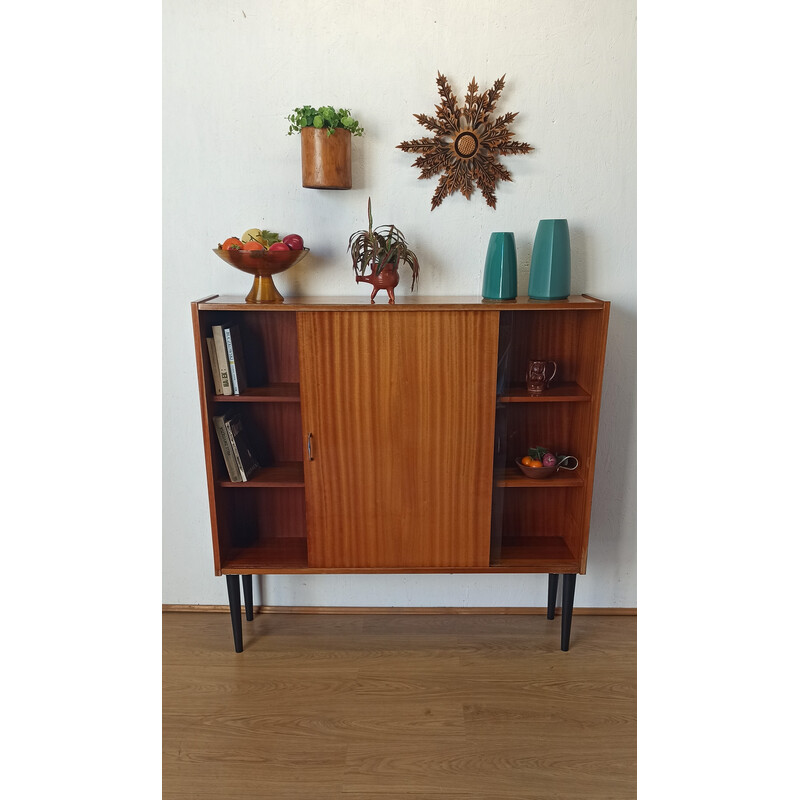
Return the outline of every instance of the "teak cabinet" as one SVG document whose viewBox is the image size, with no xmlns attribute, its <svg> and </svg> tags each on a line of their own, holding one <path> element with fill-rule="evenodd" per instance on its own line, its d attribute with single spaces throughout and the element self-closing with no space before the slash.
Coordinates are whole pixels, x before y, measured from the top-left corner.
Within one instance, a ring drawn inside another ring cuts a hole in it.
<svg viewBox="0 0 800 800">
<path fill-rule="evenodd" d="M 584 295 L 556 301 L 483 302 L 468 298 L 429 297 L 399 298 L 395 304 L 370 304 L 367 298 L 306 298 L 269 305 L 246 304 L 237 298 L 213 296 L 192 304 L 216 575 L 227 576 L 236 651 L 242 651 L 239 575 L 242 579 L 247 619 L 252 619 L 252 575 L 277 573 L 498 572 L 549 573 L 548 618 L 554 617 L 558 575 L 564 574 L 561 649 L 568 650 L 575 576 L 586 571 L 595 453 L 610 303 Z M 249 388 L 240 395 L 216 395 L 206 342 L 213 325 L 237 323 L 241 331 Z M 261 467 L 247 482 L 230 482 L 211 417 L 233 408 L 240 412 Z M 524 477 L 514 461 L 538 445 L 578 457 L 579 467 L 540 481 Z M 524 383 L 528 362 L 532 358 L 557 361 L 556 379 L 542 395 L 530 396 Z"/>
</svg>

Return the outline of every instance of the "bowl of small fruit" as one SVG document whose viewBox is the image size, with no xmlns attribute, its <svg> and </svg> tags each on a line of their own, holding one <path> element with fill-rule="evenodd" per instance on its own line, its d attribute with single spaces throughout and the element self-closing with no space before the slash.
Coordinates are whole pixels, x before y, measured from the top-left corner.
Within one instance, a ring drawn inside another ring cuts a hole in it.
<svg viewBox="0 0 800 800">
<path fill-rule="evenodd" d="M 533 479 L 544 479 L 554 476 L 559 469 L 575 470 L 579 464 L 576 457 L 572 456 L 555 454 L 545 447 L 534 447 L 529 449 L 527 455 L 516 459 L 516 463 L 521 472 L 527 477 Z"/>
<path fill-rule="evenodd" d="M 288 269 L 304 258 L 310 250 L 304 246 L 303 238 L 297 234 L 290 234 L 283 237 L 270 231 L 252 228 L 239 237 L 229 237 L 213 251 L 227 263 L 235 268 L 254 276 L 253 286 L 246 298 L 246 303 L 282 303 L 284 299 L 275 286 L 272 276 Z"/>
<path fill-rule="evenodd" d="M 543 462 L 537 459 L 534 459 L 529 456 L 516 459 L 516 464 L 525 476 L 532 479 L 543 479 L 548 478 L 555 474 L 558 468 L 556 465 L 545 466 Z"/>
</svg>

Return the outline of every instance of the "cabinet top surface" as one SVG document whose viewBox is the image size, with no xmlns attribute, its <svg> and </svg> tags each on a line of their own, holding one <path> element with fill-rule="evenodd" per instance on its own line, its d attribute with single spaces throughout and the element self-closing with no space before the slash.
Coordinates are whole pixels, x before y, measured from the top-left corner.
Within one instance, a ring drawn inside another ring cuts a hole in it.
<svg viewBox="0 0 800 800">
<path fill-rule="evenodd" d="M 390 311 L 395 312 L 414 310 L 456 310 L 461 309 L 476 310 L 481 309 L 490 310 L 588 310 L 604 308 L 605 302 L 588 295 L 573 295 L 563 300 L 550 301 L 534 300 L 524 297 L 506 301 L 486 301 L 474 296 L 426 296 L 398 297 L 392 306 L 387 301 L 370 303 L 369 297 L 304 297 L 286 298 L 283 303 L 265 304 L 245 303 L 243 296 L 225 295 L 211 295 L 195 302 L 200 310 L 233 310 L 262 311 L 299 310 L 360 310 L 378 312 Z"/>
</svg>

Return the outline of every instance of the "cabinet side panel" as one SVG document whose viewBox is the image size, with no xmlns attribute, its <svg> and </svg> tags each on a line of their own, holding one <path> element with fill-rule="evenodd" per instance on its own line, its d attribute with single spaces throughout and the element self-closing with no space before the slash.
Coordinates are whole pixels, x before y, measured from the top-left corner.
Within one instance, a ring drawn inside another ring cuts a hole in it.
<svg viewBox="0 0 800 800">
<path fill-rule="evenodd" d="M 219 538 L 226 535 L 225 525 L 219 525 L 214 480 L 214 444 L 212 443 L 210 398 L 214 393 L 214 389 L 206 337 L 210 335 L 211 318 L 205 313 L 199 311 L 197 303 L 192 303 L 191 308 L 201 415 L 210 517 L 211 524 L 215 574 L 220 575 L 220 555 Z"/>
<path fill-rule="evenodd" d="M 584 535 L 579 555 L 581 562 L 580 572 L 585 574 L 588 555 L 588 543 L 590 527 L 598 429 L 607 341 L 607 334 L 610 312 L 610 302 L 605 301 L 601 312 L 592 315 L 592 326 L 587 330 L 586 337 L 590 355 L 588 359 L 591 368 L 585 380 L 591 393 L 590 414 L 587 424 L 589 429 L 586 462 L 587 467 L 586 476 L 587 488 L 582 516 L 582 528 Z"/>
<path fill-rule="evenodd" d="M 495 397 L 498 313 L 482 311 L 387 313 L 313 312 L 298 314 L 303 430 L 312 435 L 312 461 L 306 452 L 305 471 L 310 567 L 447 567 L 488 565 L 492 475 L 492 449 Z"/>
</svg>

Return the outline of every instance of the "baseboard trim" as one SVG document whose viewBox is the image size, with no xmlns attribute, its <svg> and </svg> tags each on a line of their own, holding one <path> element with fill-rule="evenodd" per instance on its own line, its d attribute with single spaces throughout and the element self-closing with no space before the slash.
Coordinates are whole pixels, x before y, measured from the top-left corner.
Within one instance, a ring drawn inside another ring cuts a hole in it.
<svg viewBox="0 0 800 800">
<path fill-rule="evenodd" d="M 547 607 L 394 607 L 282 606 L 254 606 L 254 613 L 313 614 L 387 614 L 424 615 L 546 615 Z M 573 615 L 622 616 L 637 616 L 637 608 L 605 607 L 574 607 Z M 180 612 L 229 613 L 229 606 L 222 605 L 162 604 L 162 612 Z M 556 613 L 560 614 L 560 608 L 556 608 Z"/>
</svg>

